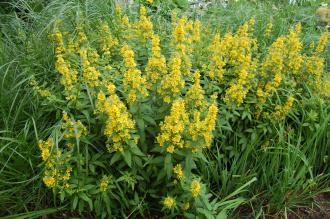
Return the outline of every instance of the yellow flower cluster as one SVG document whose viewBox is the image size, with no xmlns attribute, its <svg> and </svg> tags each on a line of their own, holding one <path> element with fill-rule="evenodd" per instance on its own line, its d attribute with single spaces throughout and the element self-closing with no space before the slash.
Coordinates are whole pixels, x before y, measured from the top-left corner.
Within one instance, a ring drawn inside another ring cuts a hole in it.
<svg viewBox="0 0 330 219">
<path fill-rule="evenodd" d="M 175 206 L 175 199 L 169 196 L 165 198 L 163 202 L 164 206 L 169 209 L 170 209 Z"/>
<path fill-rule="evenodd" d="M 68 139 L 73 138 L 82 138 L 80 137 L 85 136 L 88 134 L 87 129 L 82 123 L 80 120 L 78 120 L 76 121 L 70 118 L 69 119 L 68 113 L 64 111 L 63 114 L 63 120 L 62 127 L 61 127 L 64 131 L 64 138 Z"/>
<path fill-rule="evenodd" d="M 191 59 L 194 47 L 193 46 L 198 44 L 199 41 L 200 43 L 200 22 L 197 20 L 193 22 L 192 21 L 188 21 L 187 17 L 183 16 L 177 22 L 176 15 L 173 16 L 172 26 L 173 30 L 172 31 L 172 43 L 177 53 L 180 57 L 182 61 L 182 75 L 186 76 L 190 76 L 192 66 Z"/>
<path fill-rule="evenodd" d="M 312 77 L 311 79 L 307 81 L 311 85 L 318 90 L 322 92 L 322 87 L 324 82 L 321 81 L 322 73 L 324 68 L 325 60 L 321 55 L 321 54 L 324 50 L 325 44 L 327 43 L 328 37 L 328 33 L 326 32 L 321 35 L 321 36 L 318 43 L 313 55 L 310 56 L 305 58 L 306 69 L 307 75 Z"/>
<path fill-rule="evenodd" d="M 195 147 L 191 149 L 196 153 L 199 149 L 197 145 L 199 145 L 197 143 L 201 144 L 199 148 L 210 148 L 212 143 L 213 137 L 213 132 L 215 129 L 216 122 L 218 110 L 216 103 L 212 103 L 209 107 L 207 114 L 204 120 L 201 120 L 201 113 L 197 111 L 194 111 L 193 116 L 193 120 L 189 125 L 188 132 L 191 138 L 195 143 L 194 142 Z M 205 140 L 202 142 L 198 141 L 201 139 Z M 191 144 L 190 142 L 187 144 Z"/>
<path fill-rule="evenodd" d="M 99 187 L 99 188 L 101 192 L 106 192 L 108 190 L 110 182 L 111 182 L 111 177 L 109 176 L 103 176 L 100 182 Z"/>
<path fill-rule="evenodd" d="M 77 86 L 78 80 L 78 72 L 74 69 L 73 69 L 70 64 L 66 59 L 65 61 L 65 56 L 67 52 L 70 53 L 75 49 L 77 45 L 73 43 L 69 44 L 69 48 L 67 51 L 64 45 L 63 36 L 61 32 L 57 31 L 52 34 L 54 43 L 55 45 L 55 49 L 56 57 L 55 68 L 59 73 L 61 76 L 60 82 L 64 87 L 66 98 L 68 100 L 75 100 L 77 97 L 77 92 L 74 88 L 76 84 Z"/>
<path fill-rule="evenodd" d="M 68 93 L 67 99 L 74 99 L 77 97 L 74 95 L 72 95 L 72 90 L 75 83 L 77 83 L 77 72 L 73 70 L 70 69 L 70 64 L 66 62 L 63 56 L 64 55 L 57 55 L 57 59 L 55 65 L 56 70 L 62 75 L 60 76 L 62 76 L 60 81 L 64 88 Z"/>
<path fill-rule="evenodd" d="M 63 36 L 61 32 L 57 31 L 55 31 L 52 35 L 54 41 L 56 48 L 55 46 L 55 51 L 56 55 L 64 54 L 65 52 L 65 50 L 63 40 Z"/>
<path fill-rule="evenodd" d="M 49 158 L 53 144 L 53 140 L 50 138 L 46 141 L 39 141 L 39 144 L 38 144 L 40 151 L 41 149 L 42 160 L 45 161 Z"/>
<path fill-rule="evenodd" d="M 74 54 L 79 50 L 79 46 L 78 42 L 74 41 L 74 39 L 70 38 L 69 38 L 66 51 L 67 54 Z"/>
<path fill-rule="evenodd" d="M 174 101 L 171 109 L 170 115 L 165 117 L 164 122 L 160 124 L 161 131 L 157 138 L 157 142 L 159 143 L 161 147 L 165 145 L 167 146 L 166 151 L 169 153 L 173 153 L 175 149 L 179 149 L 188 148 L 194 145 L 191 149 L 193 152 L 197 152 L 199 149 L 206 148 L 210 148 L 213 138 L 213 132 L 215 129 L 216 122 L 218 110 L 216 103 L 211 104 L 204 119 L 201 119 L 201 112 L 196 109 L 195 108 L 192 113 L 194 117 L 190 123 L 190 113 L 186 112 L 186 105 L 184 100 L 179 99 Z M 198 141 L 202 139 L 205 141 Z M 189 137 L 186 135 L 189 134 Z"/>
<path fill-rule="evenodd" d="M 147 16 L 146 15 L 146 8 L 142 5 L 141 4 L 140 10 L 140 14 L 139 21 L 137 25 L 137 28 L 140 35 L 142 35 L 142 38 L 144 42 L 145 42 L 153 36 L 153 25 L 149 17 Z"/>
<path fill-rule="evenodd" d="M 210 54 L 210 63 L 208 67 L 209 72 L 208 73 L 209 76 L 212 80 L 216 78 L 219 82 L 222 81 L 224 72 L 223 66 L 224 68 L 225 64 L 225 63 L 222 56 L 223 50 L 222 52 L 223 46 L 221 45 L 220 38 L 220 34 L 216 34 L 209 48 Z"/>
<path fill-rule="evenodd" d="M 252 19 L 250 22 L 246 22 L 244 25 L 240 26 L 237 32 L 234 36 L 230 33 L 226 33 L 220 45 L 220 50 L 226 58 L 225 63 L 231 66 L 235 77 L 231 82 L 230 87 L 226 91 L 225 95 L 224 100 L 227 104 L 234 104 L 238 106 L 242 104 L 248 92 L 251 87 L 250 82 L 253 77 L 252 72 L 256 70 L 256 64 L 252 60 L 252 55 L 253 47 L 255 44 L 255 40 L 250 37 L 249 30 L 249 26 L 255 22 Z M 222 69 L 223 64 L 221 58 L 218 58 L 218 64 L 217 68 L 218 72 L 218 78 L 221 79 L 222 77 Z M 213 76 L 214 72 L 210 75 Z"/>
<path fill-rule="evenodd" d="M 320 90 L 321 92 L 322 99 L 323 98 L 330 98 L 330 79 L 328 78 L 325 80 L 324 80 Z"/>
<path fill-rule="evenodd" d="M 181 208 L 184 212 L 185 211 L 189 210 L 190 206 L 190 203 L 189 202 L 185 202 L 185 204 L 184 202 Z"/>
<path fill-rule="evenodd" d="M 199 43 L 201 39 L 200 32 L 200 22 L 199 20 L 195 20 L 193 26 L 192 42 L 197 43 L 198 41 Z"/>
<path fill-rule="evenodd" d="M 185 109 L 185 104 L 183 100 L 181 99 L 177 99 L 179 100 L 174 101 L 172 106 L 171 109 L 170 115 L 165 117 L 165 121 L 160 124 L 161 133 L 157 136 L 157 141 L 161 147 L 166 146 L 166 151 L 169 153 L 173 153 L 175 149 L 181 149 L 185 147 L 185 143 L 182 137 L 182 136 L 189 121 L 188 115 Z"/>
<path fill-rule="evenodd" d="M 284 106 L 280 105 L 275 106 L 275 112 L 273 114 L 274 118 L 278 119 L 276 120 L 280 120 L 284 119 L 287 114 L 292 107 L 294 102 L 294 98 L 291 96 L 289 96 Z"/>
<path fill-rule="evenodd" d="M 183 179 L 184 175 L 183 170 L 181 164 L 177 164 L 174 168 L 173 166 L 173 171 L 177 179 L 178 178 L 179 180 Z"/>
<path fill-rule="evenodd" d="M 321 72 L 322 67 L 322 61 L 315 57 L 304 57 L 301 53 L 302 48 L 302 44 L 299 37 L 301 30 L 301 25 L 299 24 L 293 29 L 291 29 L 288 35 L 280 37 L 272 44 L 264 61 L 261 65 L 260 72 L 260 76 L 259 83 L 256 94 L 259 99 L 260 103 L 265 103 L 267 98 L 271 96 L 281 85 L 283 81 L 286 81 L 290 78 L 297 76 L 299 80 L 303 79 L 306 76 L 301 74 L 304 66 L 304 61 L 306 64 L 306 69 L 309 74 L 313 74 L 313 72 Z"/>
<path fill-rule="evenodd" d="M 273 24 L 270 22 L 269 22 L 266 27 L 265 32 L 265 36 L 268 37 L 271 35 L 273 27 Z"/>
<path fill-rule="evenodd" d="M 118 40 L 113 37 L 109 28 L 108 24 L 105 22 L 104 21 L 101 25 L 100 40 L 99 39 L 100 43 L 101 50 L 105 56 L 110 56 L 110 51 L 114 46 L 118 45 Z"/>
<path fill-rule="evenodd" d="M 195 180 L 193 180 L 191 184 L 191 193 L 193 198 L 196 198 L 199 194 L 201 190 L 201 186 L 199 181 Z"/>
<path fill-rule="evenodd" d="M 79 44 L 83 44 L 89 41 L 88 40 L 88 39 L 84 31 L 83 32 L 83 28 L 82 26 L 78 26 L 77 28 L 78 34 L 78 42 Z"/>
<path fill-rule="evenodd" d="M 64 170 L 63 170 L 59 168 L 57 170 L 56 166 L 60 166 L 62 167 L 65 165 L 61 164 L 61 165 L 53 163 L 52 166 L 47 169 L 44 174 L 43 181 L 46 186 L 50 188 L 52 188 L 56 186 L 60 186 L 65 189 L 66 188 L 70 187 L 69 186 L 68 182 L 71 177 L 72 172 L 72 168 L 70 167 L 69 167 Z"/>
<path fill-rule="evenodd" d="M 194 84 L 190 87 L 185 96 L 185 98 L 186 104 L 189 109 L 194 109 L 198 110 L 203 111 L 208 107 L 208 104 L 206 100 L 205 99 L 205 92 L 201 85 L 200 84 L 200 73 L 198 72 L 197 71 L 194 75 Z"/>
<path fill-rule="evenodd" d="M 160 86 L 158 89 L 158 93 L 163 97 L 164 101 L 164 102 L 169 103 L 175 99 L 184 87 L 185 86 L 185 82 L 181 74 L 181 69 L 182 59 L 181 59 L 179 54 L 175 53 L 171 59 L 170 64 L 170 73 L 164 76 Z"/>
<path fill-rule="evenodd" d="M 329 35 L 328 32 L 326 32 L 322 34 L 320 38 L 317 46 L 315 52 L 318 54 L 322 53 L 324 50 L 326 44 L 328 40 Z"/>
<path fill-rule="evenodd" d="M 83 74 L 84 82 L 85 82 L 91 87 L 95 87 L 99 85 L 99 78 L 101 75 L 101 74 L 93 65 L 92 67 L 92 63 L 95 63 L 98 57 L 98 54 L 94 51 L 95 52 L 91 52 L 91 60 L 88 59 L 88 53 L 87 49 L 83 48 L 79 50 L 79 52 L 82 63 L 83 71 L 82 76 Z"/>
<path fill-rule="evenodd" d="M 37 92 L 41 97 L 51 97 L 52 95 L 52 94 L 48 89 L 44 89 L 38 85 L 37 81 L 35 80 L 31 80 L 30 85 L 31 85 L 33 90 Z"/>
<path fill-rule="evenodd" d="M 294 28 L 296 29 L 291 29 L 289 34 L 286 38 L 285 54 L 287 66 L 287 69 L 284 70 L 286 70 L 288 74 L 297 74 L 301 72 L 302 65 L 304 60 L 302 55 L 300 53 L 302 48 L 302 44 L 299 37 L 301 30 L 301 25 L 300 23 Z"/>
<path fill-rule="evenodd" d="M 98 95 L 98 100 L 97 107 L 99 111 L 107 115 L 106 127 L 105 128 L 104 133 L 108 138 L 110 140 L 110 144 L 108 145 L 108 149 L 110 152 L 115 151 L 122 151 L 126 148 L 127 144 L 126 142 L 131 141 L 137 144 L 138 139 L 131 134 L 135 131 L 135 124 L 130 115 L 125 105 L 119 98 L 115 93 L 115 86 L 112 84 L 108 84 L 108 91 L 110 95 L 109 97 L 106 97 L 104 93 L 100 92 Z"/>
<path fill-rule="evenodd" d="M 61 150 L 56 151 L 52 152 L 52 148 L 54 143 L 52 138 L 50 138 L 46 141 L 40 141 L 38 145 L 41 152 L 42 159 L 46 162 L 46 171 L 45 169 L 43 180 L 46 186 L 51 188 L 56 186 L 57 185 L 61 185 L 65 188 L 69 187 L 68 186 L 68 180 L 69 180 L 71 176 L 72 168 L 66 166 L 69 156 L 68 158 L 64 156 L 63 155 Z"/>
<path fill-rule="evenodd" d="M 124 60 L 124 63 L 126 70 L 124 74 L 123 85 L 124 85 L 124 89 L 128 96 L 127 101 L 130 105 L 134 103 L 138 100 L 140 100 L 148 96 L 148 94 L 145 84 L 146 86 L 146 80 L 145 78 L 141 76 L 141 73 L 139 69 L 138 69 L 134 59 L 134 52 L 131 48 L 131 47 L 126 44 L 121 48 L 121 54 Z"/>
<path fill-rule="evenodd" d="M 187 17 L 183 16 L 173 28 L 173 34 L 172 32 L 173 41 L 174 45 L 175 45 L 177 50 L 181 52 L 182 54 L 186 54 L 187 50 L 188 49 L 186 45 L 187 41 L 186 31 Z"/>
<path fill-rule="evenodd" d="M 136 35 L 132 24 L 131 24 L 129 19 L 127 15 L 122 15 L 122 9 L 120 5 L 118 4 L 116 4 L 115 9 L 115 17 L 114 17 L 116 22 L 114 23 L 117 25 L 118 33 L 118 39 L 122 39 L 126 41 L 128 41 L 135 37 L 135 35 Z"/>
<path fill-rule="evenodd" d="M 285 41 L 285 37 L 279 37 L 271 46 L 264 62 L 262 63 L 260 71 L 260 77 L 261 77 L 259 85 L 257 92 L 257 96 L 258 96 L 261 102 L 265 102 L 267 97 L 274 91 L 279 87 L 282 80 L 282 71 L 284 67 L 284 53 Z"/>
<path fill-rule="evenodd" d="M 165 58 L 161 53 L 160 44 L 160 40 L 159 38 L 155 33 L 152 37 L 152 45 L 151 52 L 152 52 L 151 56 L 148 61 L 147 65 L 145 69 L 145 72 L 148 83 L 149 89 L 150 89 L 159 82 L 163 75 L 165 75 L 167 71 L 166 63 L 166 59 Z"/>
</svg>

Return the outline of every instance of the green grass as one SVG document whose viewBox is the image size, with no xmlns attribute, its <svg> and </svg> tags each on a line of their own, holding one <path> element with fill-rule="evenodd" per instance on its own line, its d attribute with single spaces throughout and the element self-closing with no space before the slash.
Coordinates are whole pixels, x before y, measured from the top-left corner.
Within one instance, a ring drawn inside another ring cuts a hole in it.
<svg viewBox="0 0 330 219">
<path fill-rule="evenodd" d="M 70 13 L 76 13 L 76 19 L 80 19 L 80 13 L 92 22 L 106 16 L 112 5 L 100 0 L 97 4 L 90 1 L 51 1 L 43 7 L 30 6 L 28 1 L 21 1 L 20 7 L 26 8 L 26 13 L 22 14 L 0 12 L 0 95 L 0 216 L 18 215 L 6 218 L 34 218 L 68 209 L 67 206 L 57 209 L 60 205 L 50 190 L 46 189 L 42 182 L 42 167 L 40 163 L 40 154 L 36 143 L 48 135 L 56 120 L 55 111 L 43 105 L 27 83 L 33 77 L 44 77 L 45 81 L 55 80 L 53 65 L 52 47 L 48 35 L 56 19 L 69 17 Z M 315 102 L 312 97 L 307 105 L 299 106 L 299 114 L 290 114 L 288 124 L 275 124 L 271 127 L 265 127 L 257 122 L 251 122 L 245 125 L 250 129 L 232 131 L 232 127 L 238 127 L 239 118 L 226 118 L 227 113 L 224 109 L 219 113 L 224 118 L 217 123 L 221 129 L 220 136 L 230 136 L 230 138 L 218 139 L 213 150 L 206 154 L 208 165 L 199 162 L 200 172 L 204 180 L 211 183 L 213 192 L 223 203 L 248 207 L 250 216 L 287 215 L 298 207 L 311 206 L 313 197 L 324 192 L 330 192 L 330 142 L 330 121 L 329 106 L 319 106 L 315 112 Z M 266 1 L 255 4 L 241 1 L 225 8 L 219 5 L 209 8 L 205 16 L 201 17 L 202 21 L 209 24 L 210 28 L 220 26 L 222 30 L 235 29 L 253 16 L 256 20 L 256 36 L 265 46 L 278 37 L 287 33 L 290 27 L 300 21 L 303 26 L 303 40 L 306 44 L 318 38 L 323 28 L 314 16 L 320 1 L 294 6 L 283 4 L 273 4 Z M 274 32 L 270 41 L 264 41 L 262 35 L 269 20 L 273 22 Z M 165 8 L 156 15 L 167 19 L 169 8 Z M 276 139 L 269 139 L 267 146 L 263 140 L 264 135 L 271 136 L 280 136 Z M 328 52 L 326 68 L 329 72 L 330 53 Z M 231 216 L 240 218 L 238 211 L 234 211 Z M 190 16 L 200 16 L 192 12 Z M 29 38 L 31 45 L 27 45 Z"/>
</svg>

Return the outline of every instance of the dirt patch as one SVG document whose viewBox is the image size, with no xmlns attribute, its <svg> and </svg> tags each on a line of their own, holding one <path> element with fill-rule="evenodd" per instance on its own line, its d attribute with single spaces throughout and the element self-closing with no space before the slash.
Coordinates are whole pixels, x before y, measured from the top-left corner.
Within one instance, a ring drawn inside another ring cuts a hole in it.
<svg viewBox="0 0 330 219">
<path fill-rule="evenodd" d="M 313 200 L 314 203 L 312 207 L 306 208 L 299 208 L 293 213 L 289 215 L 289 219 L 296 219 L 300 218 L 307 219 L 330 219 L 330 193 L 324 193 L 315 197 Z"/>
</svg>

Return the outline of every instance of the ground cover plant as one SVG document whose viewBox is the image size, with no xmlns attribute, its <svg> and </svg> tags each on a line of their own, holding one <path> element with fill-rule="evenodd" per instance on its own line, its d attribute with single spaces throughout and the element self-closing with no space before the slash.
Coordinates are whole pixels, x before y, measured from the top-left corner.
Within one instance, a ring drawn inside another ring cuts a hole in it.
<svg viewBox="0 0 330 219">
<path fill-rule="evenodd" d="M 307 10 L 313 11 L 317 4 L 305 8 L 285 5 L 286 11 L 280 10 L 281 5 L 237 2 L 225 6 L 213 5 L 201 13 L 170 1 L 142 1 L 129 5 L 101 1 L 54 1 L 42 4 L 25 1 L 18 3 L 19 14 L 2 14 L 0 51 L 1 69 L 1 106 L 0 203 L 0 214 L 23 218 L 36 217 L 62 211 L 85 217 L 147 217 L 151 216 L 205 218 L 285 216 L 295 214 L 294 209 L 314 205 L 313 198 L 319 194 L 329 192 L 329 120 L 329 105 L 330 97 L 328 33 Z"/>
</svg>

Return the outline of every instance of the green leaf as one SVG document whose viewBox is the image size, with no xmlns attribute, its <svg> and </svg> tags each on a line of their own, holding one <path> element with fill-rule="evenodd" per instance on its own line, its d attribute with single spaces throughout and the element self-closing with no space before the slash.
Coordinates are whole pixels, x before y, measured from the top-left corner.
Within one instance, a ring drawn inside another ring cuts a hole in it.
<svg viewBox="0 0 330 219">
<path fill-rule="evenodd" d="M 103 193 L 102 196 L 103 201 L 105 202 L 108 214 L 111 215 L 111 206 L 110 199 L 107 193 Z"/>
<path fill-rule="evenodd" d="M 60 201 L 63 202 L 65 197 L 65 192 L 63 190 L 60 194 Z"/>
<path fill-rule="evenodd" d="M 132 161 L 132 157 L 130 151 L 124 150 L 122 153 L 123 156 L 125 161 L 129 167 L 131 167 Z"/>
<path fill-rule="evenodd" d="M 138 148 L 140 147 L 135 146 L 131 148 L 132 153 L 139 156 L 145 156 L 145 154 Z"/>
<path fill-rule="evenodd" d="M 172 158 L 171 154 L 167 153 L 165 158 L 164 163 L 166 174 L 168 177 L 169 178 L 171 177 L 172 173 L 173 166 L 172 162 Z"/>
<path fill-rule="evenodd" d="M 73 200 L 73 202 L 72 207 L 74 211 L 77 207 L 78 201 L 78 196 L 75 196 Z"/>
<path fill-rule="evenodd" d="M 130 107 L 129 111 L 133 114 L 137 113 L 138 109 L 137 105 L 135 103 L 134 105 Z"/>
<path fill-rule="evenodd" d="M 145 126 L 144 120 L 142 119 L 136 119 L 137 125 L 140 131 L 143 132 L 144 132 Z"/>
<path fill-rule="evenodd" d="M 191 159 L 193 159 L 191 154 L 189 154 L 186 156 L 185 163 L 185 172 L 190 172 L 192 168 L 193 160 Z"/>
<path fill-rule="evenodd" d="M 211 219 L 215 217 L 211 214 L 213 213 L 205 209 L 201 208 L 197 208 L 197 211 L 203 215 L 205 216 L 205 218 Z"/>
<path fill-rule="evenodd" d="M 162 156 L 157 156 L 159 157 L 152 158 L 149 162 L 149 164 L 159 164 L 163 162 L 164 162 L 164 157 Z"/>
<path fill-rule="evenodd" d="M 118 161 L 119 159 L 120 161 L 121 154 L 119 153 L 115 153 L 111 159 L 110 164 L 111 165 Z"/>
<path fill-rule="evenodd" d="M 144 115 L 143 120 L 144 118 L 144 122 L 145 121 L 149 124 L 154 125 L 152 126 L 157 126 L 157 124 L 153 118 L 147 115 Z"/>
<path fill-rule="evenodd" d="M 225 210 L 221 211 L 216 217 L 216 219 L 227 219 L 227 214 Z"/>
<path fill-rule="evenodd" d="M 143 168 L 143 165 L 140 157 L 134 156 L 133 159 L 135 163 L 138 167 Z"/>
<path fill-rule="evenodd" d="M 90 210 L 93 210 L 93 204 L 91 199 L 84 193 L 79 193 L 79 197 L 81 198 L 89 204 Z"/>
</svg>

